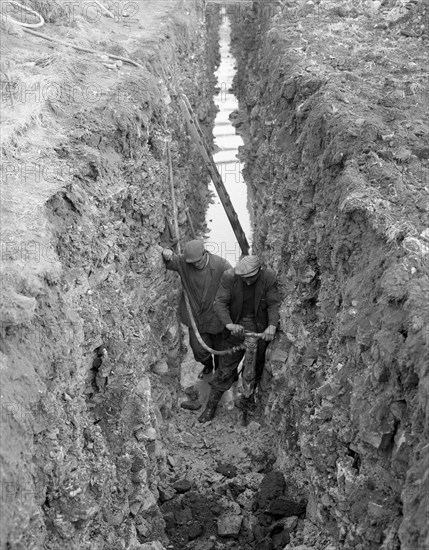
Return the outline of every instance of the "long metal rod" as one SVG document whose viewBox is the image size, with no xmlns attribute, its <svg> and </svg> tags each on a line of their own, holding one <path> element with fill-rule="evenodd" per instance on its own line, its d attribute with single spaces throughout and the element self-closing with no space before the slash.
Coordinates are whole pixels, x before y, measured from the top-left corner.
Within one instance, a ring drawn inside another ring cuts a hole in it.
<svg viewBox="0 0 429 550">
<path fill-rule="evenodd" d="M 193 111 L 188 99 L 185 94 L 182 94 L 182 98 L 179 102 L 190 133 L 194 140 L 202 157 L 206 164 L 207 168 L 222 204 L 243 254 L 248 256 L 250 247 L 228 193 L 227 192 L 221 176 L 213 159 L 197 118 Z"/>
<path fill-rule="evenodd" d="M 196 239 L 197 237 L 196 232 L 194 227 L 192 218 L 188 207 L 186 207 L 185 210 L 190 228 L 193 239 Z"/>
<path fill-rule="evenodd" d="M 180 255 L 181 252 L 180 235 L 179 233 L 178 218 L 176 198 L 175 194 L 173 173 L 172 166 L 171 152 L 170 148 L 170 144 L 171 143 L 167 142 L 167 149 L 168 165 L 169 177 L 171 193 L 173 213 L 175 236 L 177 240 L 177 250 Z"/>
</svg>

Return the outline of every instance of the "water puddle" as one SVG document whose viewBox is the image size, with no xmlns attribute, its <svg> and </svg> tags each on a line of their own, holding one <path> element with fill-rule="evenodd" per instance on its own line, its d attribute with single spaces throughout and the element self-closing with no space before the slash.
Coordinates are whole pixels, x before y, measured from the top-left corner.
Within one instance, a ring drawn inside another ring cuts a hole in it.
<svg viewBox="0 0 429 550">
<path fill-rule="evenodd" d="M 238 108 L 237 99 L 230 90 L 235 72 L 235 59 L 230 51 L 231 31 L 230 22 L 222 6 L 222 22 L 220 28 L 220 46 L 221 62 L 216 74 L 219 92 L 215 97 L 215 102 L 219 109 L 215 121 L 214 131 L 216 151 L 214 158 L 228 193 L 250 245 L 252 237 L 252 231 L 251 218 L 248 206 L 247 186 L 242 176 L 242 169 L 241 162 L 237 159 L 238 147 L 243 145 L 242 137 L 237 136 L 228 116 Z M 210 188 L 214 196 L 214 201 L 208 208 L 206 219 L 208 230 L 208 234 L 206 238 L 206 248 L 211 252 L 219 255 L 226 259 L 234 266 L 239 259 L 241 251 L 226 214 L 216 192 L 214 185 L 210 182 Z"/>
</svg>

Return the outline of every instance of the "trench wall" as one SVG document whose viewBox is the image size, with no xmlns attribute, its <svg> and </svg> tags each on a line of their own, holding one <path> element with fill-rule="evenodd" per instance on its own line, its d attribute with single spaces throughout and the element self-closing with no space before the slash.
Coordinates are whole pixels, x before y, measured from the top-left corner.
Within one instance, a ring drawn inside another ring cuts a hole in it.
<svg viewBox="0 0 429 550">
<path fill-rule="evenodd" d="M 1 462 L 2 490 L 2 549 L 140 548 L 140 544 L 165 542 L 164 522 L 157 506 L 157 487 L 165 462 L 165 451 L 158 437 L 158 423 L 171 415 L 179 382 L 179 365 L 182 352 L 180 329 L 176 318 L 177 276 L 165 271 L 158 245 L 171 243 L 167 221 L 173 222 L 166 144 L 170 139 L 181 235 L 190 235 L 186 207 L 197 230 L 202 229 L 208 196 L 207 175 L 188 137 L 177 101 L 180 93 L 186 92 L 211 143 L 211 129 L 215 115 L 213 103 L 213 71 L 217 62 L 216 25 L 212 20 L 207 33 L 200 3 L 187 1 L 167 15 L 156 41 L 138 42 L 132 57 L 145 67 L 111 72 L 96 59 L 75 52 L 56 57 L 40 55 L 44 62 L 31 71 L 31 85 L 37 78 L 76 85 L 95 80 L 102 95 L 95 101 L 82 100 L 81 95 L 41 99 L 29 114 L 16 95 L 14 106 L 22 117 L 3 143 L 4 161 L 22 168 L 24 151 L 35 165 L 62 167 L 55 178 L 22 179 L 22 169 L 10 170 L 3 189 L 10 223 L 2 248 L 3 263 L 2 294 L 2 440 Z M 17 59 L 29 54 L 20 50 L 12 32 L 8 39 Z M 45 13 L 47 20 L 65 30 L 61 14 Z"/>
<path fill-rule="evenodd" d="M 277 271 L 282 296 L 280 333 L 271 347 L 265 391 L 266 416 L 278 436 L 276 466 L 305 489 L 308 496 L 307 517 L 337 540 L 341 548 L 418 550 L 428 546 L 428 316 L 427 145 L 421 128 L 424 100 L 421 91 L 421 49 L 428 38 L 408 31 L 415 25 L 427 29 L 427 17 L 423 3 L 412 6 L 415 11 L 400 11 L 399 3 L 388 2 L 378 11 L 369 3 L 255 2 L 252 8 L 230 9 L 238 67 L 235 90 L 241 104 L 234 123 L 246 142 L 240 156 L 245 163 L 244 176 L 252 193 L 255 226 L 254 249 Z M 406 90 L 413 83 L 415 91 Z"/>
</svg>

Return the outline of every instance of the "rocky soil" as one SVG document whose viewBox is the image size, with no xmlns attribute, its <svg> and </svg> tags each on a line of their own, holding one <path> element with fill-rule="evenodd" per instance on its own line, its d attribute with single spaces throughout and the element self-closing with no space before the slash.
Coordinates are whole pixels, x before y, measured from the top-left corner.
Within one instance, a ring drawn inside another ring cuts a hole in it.
<svg viewBox="0 0 429 550">
<path fill-rule="evenodd" d="M 428 546 L 428 415 L 429 213 L 427 107 L 427 85 L 428 5 L 424 2 L 304 2 L 291 0 L 275 4 L 256 2 L 252 9 L 231 10 L 235 32 L 235 53 L 239 60 L 235 88 L 241 103 L 233 121 L 246 142 L 241 155 L 254 199 L 256 249 L 279 274 L 284 299 L 281 310 L 281 334 L 271 351 L 269 392 L 266 414 L 277 435 L 277 466 L 304 489 L 308 495 L 307 518 L 333 535 L 342 548 L 417 550 Z"/>
<path fill-rule="evenodd" d="M 163 421 L 159 423 L 158 455 L 164 466 L 159 471 L 158 493 L 160 508 L 164 520 L 169 549 L 212 550 L 241 549 L 282 550 L 291 540 L 298 544 L 305 539 L 327 544 L 330 536 L 323 536 L 315 526 L 306 520 L 306 496 L 290 478 L 286 478 L 276 467 L 275 447 L 271 427 L 266 427 L 260 406 L 253 411 L 246 426 L 242 426 L 240 412 L 237 406 L 241 392 L 240 382 L 224 395 L 214 421 L 201 425 L 197 419 L 202 410 L 185 410 L 179 406 L 185 401 L 202 405 L 208 397 L 210 374 L 202 381 L 197 378 L 200 368 L 188 353 L 184 358 L 181 369 L 181 382 L 183 391 L 179 393 L 176 407 L 163 416 Z M 176 384 L 166 372 L 159 380 L 163 387 Z M 155 400 L 163 410 L 164 391 Z"/>
<path fill-rule="evenodd" d="M 49 0 L 26 1 L 46 18 L 40 33 L 99 53 L 87 53 L 24 33 L 7 18 L 2 17 L 2 188 L 1 433 L 1 549 L 181 550 L 341 550 L 420 550 L 427 547 L 428 366 L 428 157 L 426 95 L 427 6 L 422 2 L 373 2 L 295 1 L 230 3 L 239 73 L 235 85 L 241 108 L 233 121 L 246 142 L 242 154 L 253 200 L 256 250 L 278 272 L 282 295 L 281 330 L 269 350 L 261 401 L 247 428 L 239 424 L 239 385 L 229 392 L 211 424 L 199 425 L 196 412 L 179 407 L 193 393 L 204 403 L 209 379 L 197 381 L 199 367 L 188 357 L 182 325 L 177 321 L 178 276 L 164 269 L 159 245 L 172 243 L 172 213 L 166 142 L 170 142 L 181 235 L 190 237 L 187 207 L 197 231 L 202 232 L 209 195 L 207 175 L 180 116 L 179 93 L 187 93 L 210 143 L 214 116 L 214 70 L 220 57 L 216 46 L 220 7 L 191 0 L 142 0 L 128 3 L 105 1 L 114 18 L 101 13 L 93 2 L 59 3 Z M 131 59 L 137 66 L 108 56 Z"/>
<path fill-rule="evenodd" d="M 158 245 L 171 242 L 172 207 L 168 175 L 167 144 L 170 140 L 181 235 L 190 235 L 186 211 L 188 206 L 196 229 L 202 227 L 208 197 L 206 172 L 188 139 L 177 103 L 178 94 L 186 92 L 210 140 L 214 114 L 213 97 L 216 49 L 208 46 L 216 39 L 216 26 L 206 33 L 201 6 L 190 1 L 143 1 L 127 4 L 111 3 L 113 20 L 86 2 L 63 4 L 42 0 L 28 3 L 42 14 L 46 23 L 40 30 L 41 34 L 100 52 L 98 56 L 31 36 L 3 18 L 2 93 L 2 354 L 1 549 L 140 548 L 142 542 L 164 540 L 164 523 L 155 500 L 157 461 L 153 448 L 158 427 L 151 382 L 153 373 L 169 370 L 177 377 L 181 354 L 180 329 L 176 318 L 177 279 L 165 272 Z M 109 58 L 108 54 L 129 58 L 139 66 Z M 149 521 L 146 531 L 136 529 L 139 522 Z M 17 10 L 15 18 L 27 16 Z M 168 406 L 175 400 L 173 389 Z"/>
</svg>

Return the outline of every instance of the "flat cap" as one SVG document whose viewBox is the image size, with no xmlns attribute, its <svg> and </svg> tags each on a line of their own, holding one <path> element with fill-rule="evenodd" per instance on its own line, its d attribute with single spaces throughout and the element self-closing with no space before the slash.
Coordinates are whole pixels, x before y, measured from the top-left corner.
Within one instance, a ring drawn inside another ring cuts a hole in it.
<svg viewBox="0 0 429 550">
<path fill-rule="evenodd" d="M 192 240 L 187 242 L 184 248 L 184 258 L 187 263 L 193 263 L 199 261 L 202 257 L 205 251 L 204 242 L 201 240 Z"/>
<path fill-rule="evenodd" d="M 243 258 L 239 261 L 235 267 L 235 274 L 246 277 L 250 277 L 256 274 L 261 266 L 260 259 L 255 255 L 248 255 Z"/>
</svg>

